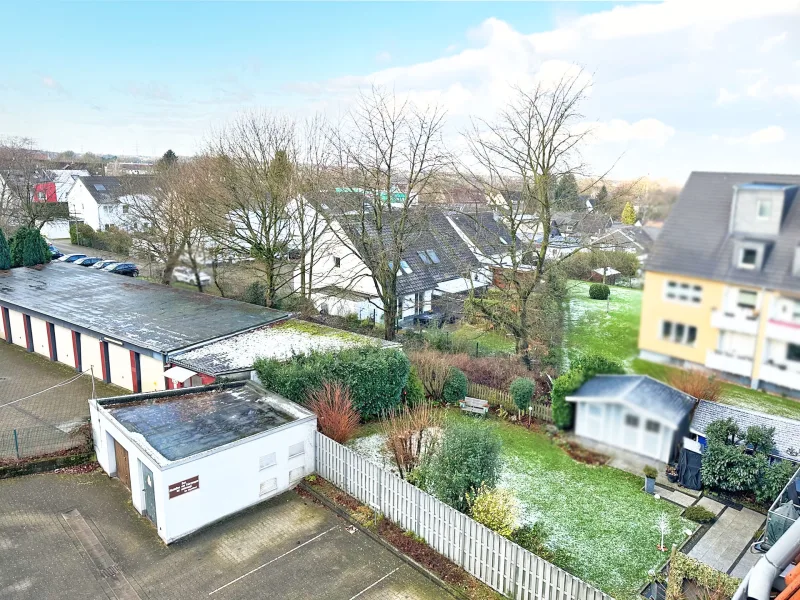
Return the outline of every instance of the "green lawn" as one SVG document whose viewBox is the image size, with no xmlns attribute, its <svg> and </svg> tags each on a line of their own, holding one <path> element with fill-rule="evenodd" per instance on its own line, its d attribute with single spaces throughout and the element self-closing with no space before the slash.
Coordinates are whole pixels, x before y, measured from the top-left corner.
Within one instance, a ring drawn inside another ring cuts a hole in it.
<svg viewBox="0 0 800 600">
<path fill-rule="evenodd" d="M 502 333 L 490 330 L 485 330 L 466 323 L 461 323 L 452 333 L 454 341 L 460 346 L 462 345 L 472 353 L 475 353 L 476 346 L 479 355 L 492 354 L 515 353 L 515 339 Z"/>
</svg>

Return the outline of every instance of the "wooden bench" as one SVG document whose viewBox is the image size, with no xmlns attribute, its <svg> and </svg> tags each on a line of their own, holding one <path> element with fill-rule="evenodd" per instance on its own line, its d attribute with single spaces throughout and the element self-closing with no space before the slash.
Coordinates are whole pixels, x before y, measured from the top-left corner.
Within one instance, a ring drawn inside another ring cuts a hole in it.
<svg viewBox="0 0 800 600">
<path fill-rule="evenodd" d="M 489 405 L 488 401 L 475 398 L 467 397 L 458 403 L 462 411 L 480 414 L 486 414 L 488 411 Z"/>
</svg>

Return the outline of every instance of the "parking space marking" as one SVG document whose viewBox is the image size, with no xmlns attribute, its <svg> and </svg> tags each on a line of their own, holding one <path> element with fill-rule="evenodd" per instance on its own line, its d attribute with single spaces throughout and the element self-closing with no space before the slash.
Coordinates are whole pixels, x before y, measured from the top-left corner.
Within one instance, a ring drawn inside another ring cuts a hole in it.
<svg viewBox="0 0 800 600">
<path fill-rule="evenodd" d="M 354 600 L 360 596 L 386 579 L 400 569 L 399 566 L 392 571 L 379 579 L 353 596 L 348 600 Z"/>
<path fill-rule="evenodd" d="M 339 525 L 335 525 L 329 529 L 308 540 L 277 557 L 259 566 L 214 590 L 208 594 L 210 596 L 220 591 L 271 564 L 318 539 L 330 532 L 339 527 Z"/>
</svg>

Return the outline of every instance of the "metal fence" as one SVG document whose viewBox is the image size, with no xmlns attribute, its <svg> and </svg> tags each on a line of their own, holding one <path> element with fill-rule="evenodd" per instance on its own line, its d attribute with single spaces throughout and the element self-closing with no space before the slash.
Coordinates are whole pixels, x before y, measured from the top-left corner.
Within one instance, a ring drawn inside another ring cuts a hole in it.
<svg viewBox="0 0 800 600">
<path fill-rule="evenodd" d="M 468 396 L 480 399 L 485 400 L 493 407 L 500 407 L 509 412 L 516 413 L 517 409 L 509 392 L 503 391 L 487 386 L 470 382 L 468 385 Z M 549 405 L 539 404 L 532 404 L 530 412 L 535 419 L 549 423 L 553 423 L 552 410 Z"/>
<path fill-rule="evenodd" d="M 367 459 L 318 432 L 316 436 L 316 472 L 321 476 L 403 528 L 422 538 L 434 549 L 495 590 L 517 600 L 613 600 L 606 594 L 494 532 Z"/>
</svg>

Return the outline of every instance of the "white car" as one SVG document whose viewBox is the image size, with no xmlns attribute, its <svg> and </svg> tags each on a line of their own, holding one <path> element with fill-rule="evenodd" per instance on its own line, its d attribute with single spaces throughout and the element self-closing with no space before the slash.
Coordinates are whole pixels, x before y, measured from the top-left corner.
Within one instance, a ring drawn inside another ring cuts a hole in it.
<svg viewBox="0 0 800 600">
<path fill-rule="evenodd" d="M 186 267 L 176 267 L 173 272 L 173 279 L 176 281 L 192 285 L 196 285 L 196 280 L 194 271 L 190 268 Z M 199 278 L 201 286 L 209 285 L 213 279 L 206 273 L 201 271 L 199 274 Z"/>
<path fill-rule="evenodd" d="M 73 253 L 71 254 L 67 254 L 58 259 L 58 261 L 72 263 L 87 256 L 86 254 Z"/>
<path fill-rule="evenodd" d="M 91 268 L 100 270 L 101 269 L 105 269 L 111 265 L 119 264 L 118 261 L 105 259 L 98 262 L 91 266 Z"/>
</svg>

